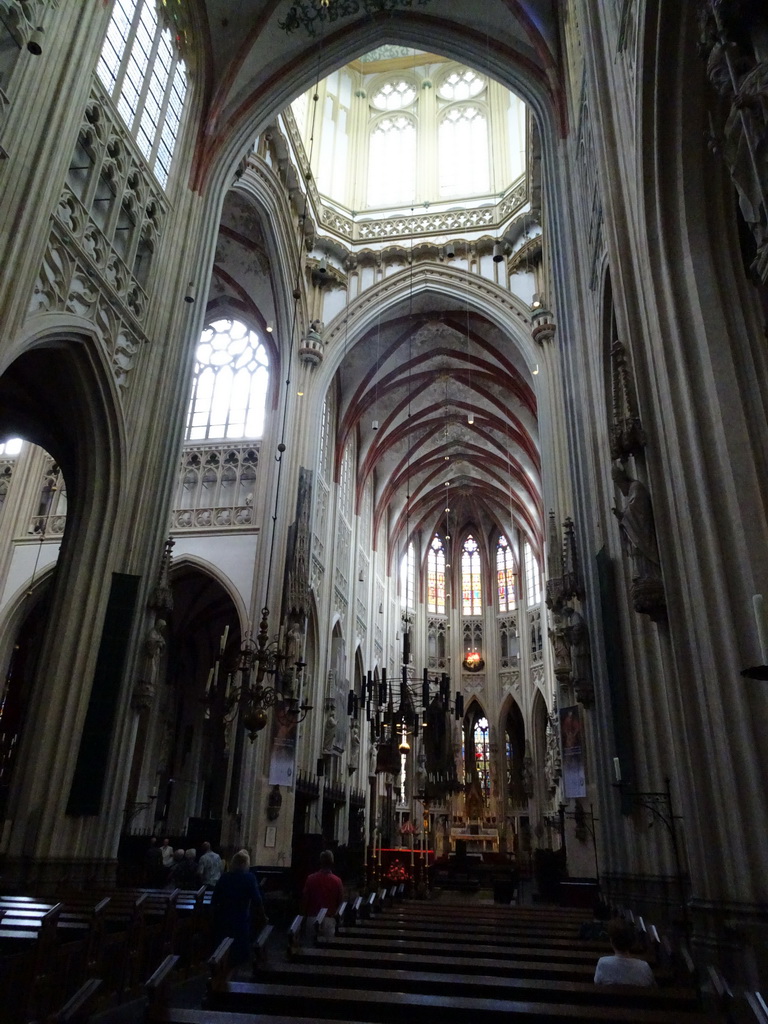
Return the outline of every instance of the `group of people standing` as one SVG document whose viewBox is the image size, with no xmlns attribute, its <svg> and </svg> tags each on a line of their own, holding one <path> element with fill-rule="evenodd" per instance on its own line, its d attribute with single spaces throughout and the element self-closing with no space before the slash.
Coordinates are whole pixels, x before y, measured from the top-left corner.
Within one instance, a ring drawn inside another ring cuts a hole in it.
<svg viewBox="0 0 768 1024">
<path fill-rule="evenodd" d="M 156 837 L 151 837 L 149 848 L 146 855 L 146 884 L 150 887 L 165 887 L 187 889 L 197 889 L 203 885 L 212 889 L 222 875 L 223 863 L 219 854 L 213 851 L 209 842 L 203 842 L 199 859 L 195 848 L 174 850 L 167 837 L 158 845 Z"/>
<path fill-rule="evenodd" d="M 167 888 L 196 889 L 204 885 L 210 890 L 214 937 L 217 945 L 224 937 L 231 937 L 230 962 L 234 965 L 244 963 L 250 959 L 252 938 L 268 922 L 260 885 L 250 866 L 250 856 L 247 850 L 240 850 L 232 856 L 229 870 L 225 871 L 223 861 L 208 842 L 203 843 L 199 860 L 195 848 L 174 850 L 167 837 L 159 844 L 152 836 L 146 859 L 147 885 Z M 326 909 L 330 920 L 335 915 L 343 899 L 343 882 L 333 871 L 334 859 L 332 851 L 326 850 L 319 855 L 319 870 L 307 876 L 302 895 L 302 909 L 312 923 L 322 909 Z"/>
</svg>

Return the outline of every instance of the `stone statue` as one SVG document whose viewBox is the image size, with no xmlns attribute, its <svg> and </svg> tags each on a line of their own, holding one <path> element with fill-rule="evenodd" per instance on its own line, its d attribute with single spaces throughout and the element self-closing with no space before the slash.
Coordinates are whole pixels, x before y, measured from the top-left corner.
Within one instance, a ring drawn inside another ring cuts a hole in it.
<svg viewBox="0 0 768 1024">
<path fill-rule="evenodd" d="M 591 669 L 589 639 L 588 629 L 582 615 L 573 608 L 566 606 L 563 610 L 563 614 L 566 618 L 568 624 L 563 631 L 563 636 L 569 647 L 571 668 L 571 678 L 575 686 L 591 679 Z"/>
<path fill-rule="evenodd" d="M 618 464 L 613 467 L 612 478 L 626 499 L 623 510 L 613 509 L 618 520 L 623 541 L 632 561 L 633 567 L 633 574 L 639 577 L 648 576 L 658 576 L 660 562 L 657 548 L 653 514 L 650 496 L 644 484 L 627 473 L 623 465 Z"/>
<path fill-rule="evenodd" d="M 375 778 L 376 774 L 378 750 L 376 742 L 371 742 L 368 752 L 368 774 L 369 780 Z"/>
<path fill-rule="evenodd" d="M 554 673 L 559 682 L 567 681 L 570 677 L 572 665 L 570 646 L 566 636 L 566 622 L 563 614 L 554 614 L 553 619 L 554 627 L 548 634 L 553 647 L 554 659 Z"/>
<path fill-rule="evenodd" d="M 143 644 L 144 658 L 141 675 L 134 687 L 132 698 L 132 705 L 135 710 L 140 711 L 151 707 L 154 700 L 159 672 L 159 664 L 166 645 L 165 633 L 166 623 L 162 618 L 156 618 Z"/>
<path fill-rule="evenodd" d="M 358 721 L 354 719 L 351 726 L 350 737 L 349 769 L 351 773 L 357 769 L 359 760 L 360 742 L 360 726 Z"/>
<path fill-rule="evenodd" d="M 632 570 L 632 597 L 635 610 L 647 614 L 654 620 L 662 616 L 666 608 L 651 500 L 648 490 L 642 482 L 630 476 L 620 463 L 613 467 L 612 476 L 619 489 L 626 499 L 623 509 L 613 509 L 618 520 L 623 546 L 630 559 Z"/>
<path fill-rule="evenodd" d="M 333 698 L 329 698 L 326 702 L 326 709 L 323 736 L 322 752 L 324 756 L 334 753 L 334 748 L 337 724 L 336 702 Z"/>
<path fill-rule="evenodd" d="M 768 67 L 763 42 L 768 22 L 764 13 L 757 13 L 762 5 L 753 5 L 752 10 L 726 0 L 701 6 L 699 53 L 706 62 L 708 76 L 715 90 L 731 104 L 721 139 L 713 139 L 713 145 L 720 149 L 738 194 L 741 212 L 755 239 L 757 255 L 752 267 L 764 283 L 768 283 L 768 134 Z"/>
</svg>

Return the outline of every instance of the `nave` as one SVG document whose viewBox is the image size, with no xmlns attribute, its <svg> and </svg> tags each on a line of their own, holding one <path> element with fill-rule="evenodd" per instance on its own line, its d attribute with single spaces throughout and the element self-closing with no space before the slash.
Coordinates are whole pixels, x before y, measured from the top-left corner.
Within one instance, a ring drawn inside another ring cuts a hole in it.
<svg viewBox="0 0 768 1024">
<path fill-rule="evenodd" d="M 19 896 L 0 896 L 0 989 L 9 1024 L 121 1024 L 142 1020 L 150 1024 L 277 1024 L 323 1020 L 352 1024 L 378 1024 L 415 1019 L 431 1024 L 459 1024 L 470 1015 L 493 1021 L 514 1019 L 543 1023 L 563 1020 L 647 1024 L 763 1024 L 760 993 L 735 993 L 716 969 L 699 975 L 681 938 L 660 934 L 654 923 L 600 900 L 593 911 L 543 902 L 527 882 L 519 883 L 512 904 L 496 903 L 487 889 L 471 895 L 427 888 L 425 899 L 408 898 L 403 883 L 352 895 L 342 903 L 332 921 L 323 910 L 312 920 L 286 914 L 287 905 L 266 900 L 275 922 L 261 927 L 252 944 L 252 962 L 235 968 L 228 964 L 232 938 L 212 949 L 210 891 L 123 889 L 94 894 L 63 894 L 57 905 Z M 622 917 L 632 926 L 633 955 L 651 965 L 657 988 L 595 984 L 596 960 L 612 951 L 605 930 L 609 916 Z"/>
</svg>

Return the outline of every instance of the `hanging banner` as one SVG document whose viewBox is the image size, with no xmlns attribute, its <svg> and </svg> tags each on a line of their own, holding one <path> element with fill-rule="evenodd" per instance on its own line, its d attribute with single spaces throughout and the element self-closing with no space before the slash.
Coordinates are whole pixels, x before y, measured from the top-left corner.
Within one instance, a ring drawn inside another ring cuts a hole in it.
<svg viewBox="0 0 768 1024">
<path fill-rule="evenodd" d="M 287 714 L 287 708 L 285 702 L 278 702 L 275 707 L 275 712 L 273 716 L 273 734 L 270 763 L 269 780 L 269 785 L 292 786 L 294 782 L 295 772 L 296 739 L 297 727 L 296 716 Z"/>
<path fill-rule="evenodd" d="M 580 713 L 578 705 L 559 709 L 561 741 L 564 797 L 569 798 L 586 797 L 586 785 L 582 731 L 582 724 L 580 720 Z"/>
</svg>

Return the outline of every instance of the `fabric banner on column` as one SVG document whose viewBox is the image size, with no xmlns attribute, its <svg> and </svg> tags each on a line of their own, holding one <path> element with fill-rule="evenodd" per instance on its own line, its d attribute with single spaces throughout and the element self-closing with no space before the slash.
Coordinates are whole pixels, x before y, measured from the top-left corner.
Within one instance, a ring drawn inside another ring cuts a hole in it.
<svg viewBox="0 0 768 1024">
<path fill-rule="evenodd" d="M 566 798 L 586 797 L 586 786 L 582 739 L 582 728 L 580 718 L 579 707 L 576 705 L 559 709 L 560 719 L 564 792 Z"/>
<path fill-rule="evenodd" d="M 295 773 L 295 762 L 297 725 L 296 716 L 287 714 L 287 705 L 283 702 L 278 702 L 275 707 L 275 713 L 273 717 L 273 734 L 270 764 L 269 785 L 288 786 L 293 785 Z"/>
</svg>

